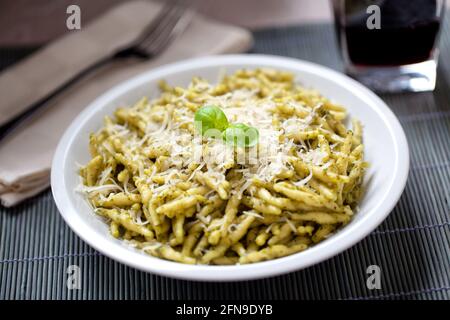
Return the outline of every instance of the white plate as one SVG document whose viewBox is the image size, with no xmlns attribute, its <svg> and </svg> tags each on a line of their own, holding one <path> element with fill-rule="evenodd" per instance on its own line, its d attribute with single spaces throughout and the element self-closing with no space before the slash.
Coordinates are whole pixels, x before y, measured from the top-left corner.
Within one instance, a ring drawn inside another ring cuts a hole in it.
<svg viewBox="0 0 450 320">
<path fill-rule="evenodd" d="M 96 249 L 107 256 L 137 269 L 171 277 L 195 280 L 218 281 L 245 280 L 272 276 L 304 268 L 325 260 L 352 246 L 374 230 L 388 215 L 398 200 L 406 183 L 409 166 L 409 155 L 407 141 L 399 121 L 382 100 L 362 85 L 342 74 L 312 63 L 293 59 L 260 55 L 230 55 L 194 59 L 172 64 L 148 71 L 113 88 L 93 102 L 77 117 L 66 131 L 59 144 L 54 157 L 51 178 L 53 195 L 62 216 L 75 233 Z M 86 164 L 90 157 L 88 151 L 88 134 L 99 129 L 104 115 L 111 115 L 118 106 L 131 105 L 143 96 L 156 96 L 158 80 L 165 79 L 171 84 L 183 86 L 187 85 L 193 76 L 200 76 L 214 83 L 223 71 L 232 72 L 239 68 L 270 67 L 291 71 L 297 75 L 297 80 L 306 86 L 318 89 L 322 94 L 343 105 L 348 109 L 351 116 L 360 119 L 364 126 L 364 139 L 366 159 L 371 165 L 367 172 L 365 183 L 366 191 L 360 206 L 360 210 L 349 224 L 328 239 L 302 252 L 283 258 L 248 265 L 224 266 L 187 265 L 156 258 L 140 252 L 126 245 L 121 241 L 110 236 L 107 225 L 93 213 L 83 196 L 74 191 L 79 183 L 77 163 Z"/>
</svg>

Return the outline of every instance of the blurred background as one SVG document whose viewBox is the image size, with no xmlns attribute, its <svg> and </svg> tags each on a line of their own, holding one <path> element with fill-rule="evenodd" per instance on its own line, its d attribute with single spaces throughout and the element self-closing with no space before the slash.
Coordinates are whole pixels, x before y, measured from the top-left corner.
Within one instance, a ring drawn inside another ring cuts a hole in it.
<svg viewBox="0 0 450 320">
<path fill-rule="evenodd" d="M 66 32 L 65 23 L 67 16 L 65 11 L 68 5 L 73 4 L 79 5 L 81 9 L 82 26 L 110 8 L 128 0 L 16 0 L 12 1 L 2 0 L 0 4 L 0 30 L 8 30 L 8 32 L 0 32 L 0 46 L 32 46 L 45 43 Z M 254 30 L 269 27 L 277 27 L 310 23 L 330 22 L 332 14 L 329 0 L 201 0 L 197 0 L 198 11 L 217 20 L 249 28 Z"/>
</svg>

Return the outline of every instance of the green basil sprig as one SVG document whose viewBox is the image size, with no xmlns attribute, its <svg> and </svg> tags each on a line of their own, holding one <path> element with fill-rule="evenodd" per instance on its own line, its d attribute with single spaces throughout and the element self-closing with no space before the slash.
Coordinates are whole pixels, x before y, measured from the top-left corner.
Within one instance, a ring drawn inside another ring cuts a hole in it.
<svg viewBox="0 0 450 320">
<path fill-rule="evenodd" d="M 196 128 L 202 135 L 206 135 L 208 130 L 215 129 L 219 130 L 221 132 L 225 130 L 229 125 L 228 120 L 225 114 L 219 107 L 215 106 L 204 106 L 196 111 L 194 119 Z"/>
<path fill-rule="evenodd" d="M 204 106 L 197 110 L 194 117 L 195 123 L 195 128 L 201 135 L 211 137 L 218 137 L 218 133 L 221 133 L 222 139 L 228 144 L 243 147 L 250 147 L 254 146 L 258 143 L 259 133 L 257 129 L 242 123 L 229 124 L 228 120 L 222 109 L 216 106 Z"/>
<path fill-rule="evenodd" d="M 258 142 L 259 137 L 259 133 L 257 129 L 242 123 L 237 123 L 231 125 L 223 131 L 222 135 L 223 139 L 227 144 L 232 145 L 236 145 L 242 147 L 251 147 L 255 146 Z"/>
</svg>

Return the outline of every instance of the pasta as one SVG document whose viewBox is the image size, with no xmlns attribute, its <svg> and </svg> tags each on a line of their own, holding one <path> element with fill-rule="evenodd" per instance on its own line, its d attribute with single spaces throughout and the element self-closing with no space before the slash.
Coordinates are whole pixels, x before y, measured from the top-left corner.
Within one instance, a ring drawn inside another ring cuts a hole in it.
<svg viewBox="0 0 450 320">
<path fill-rule="evenodd" d="M 297 85 L 292 73 L 269 69 L 239 70 L 213 85 L 200 78 L 194 78 L 187 88 L 175 87 L 161 81 L 161 96 L 149 101 L 145 96 L 133 106 L 117 108 L 113 117 L 105 117 L 104 125 L 98 132 L 90 134 L 89 147 L 92 158 L 80 171 L 82 182 L 81 190 L 94 208 L 95 213 L 105 218 L 109 225 L 111 235 L 151 255 L 181 263 L 230 265 L 251 263 L 278 258 L 302 251 L 326 238 L 341 227 L 350 222 L 363 192 L 362 183 L 367 163 L 363 160 L 362 127 L 358 120 L 352 119 L 352 131 L 345 127 L 346 111 L 343 106 L 333 103 L 316 91 Z M 206 118 L 209 122 L 212 115 L 217 117 L 215 125 L 220 129 L 218 136 L 200 134 L 194 119 L 203 106 L 213 106 Z M 228 133 L 256 131 L 253 138 L 246 138 L 244 145 L 229 139 Z"/>
</svg>

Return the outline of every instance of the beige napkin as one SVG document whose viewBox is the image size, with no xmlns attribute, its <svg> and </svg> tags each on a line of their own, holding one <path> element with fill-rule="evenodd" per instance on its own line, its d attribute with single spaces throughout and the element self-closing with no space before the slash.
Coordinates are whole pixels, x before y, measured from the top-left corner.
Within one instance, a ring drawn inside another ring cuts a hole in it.
<svg viewBox="0 0 450 320">
<path fill-rule="evenodd" d="M 159 65 L 196 56 L 226 53 L 236 53 L 248 50 L 252 43 L 251 34 L 245 30 L 224 24 L 196 15 L 186 30 L 162 54 L 153 60 L 144 62 L 133 59 L 116 62 L 78 83 L 52 101 L 40 114 L 34 117 L 0 143 L 0 200 L 3 205 L 9 207 L 46 189 L 49 185 L 50 166 L 54 151 L 62 134 L 77 114 L 99 95 L 120 82 L 135 75 Z M 80 31 L 68 31 L 68 35 L 52 43 L 17 65 L 12 67 L 0 75 L 0 125 L 19 113 L 27 106 L 73 75 L 83 67 L 127 43 L 139 34 L 143 27 L 157 15 L 161 5 L 145 1 L 132 1 L 114 8 L 87 26 L 83 26 Z"/>
</svg>

